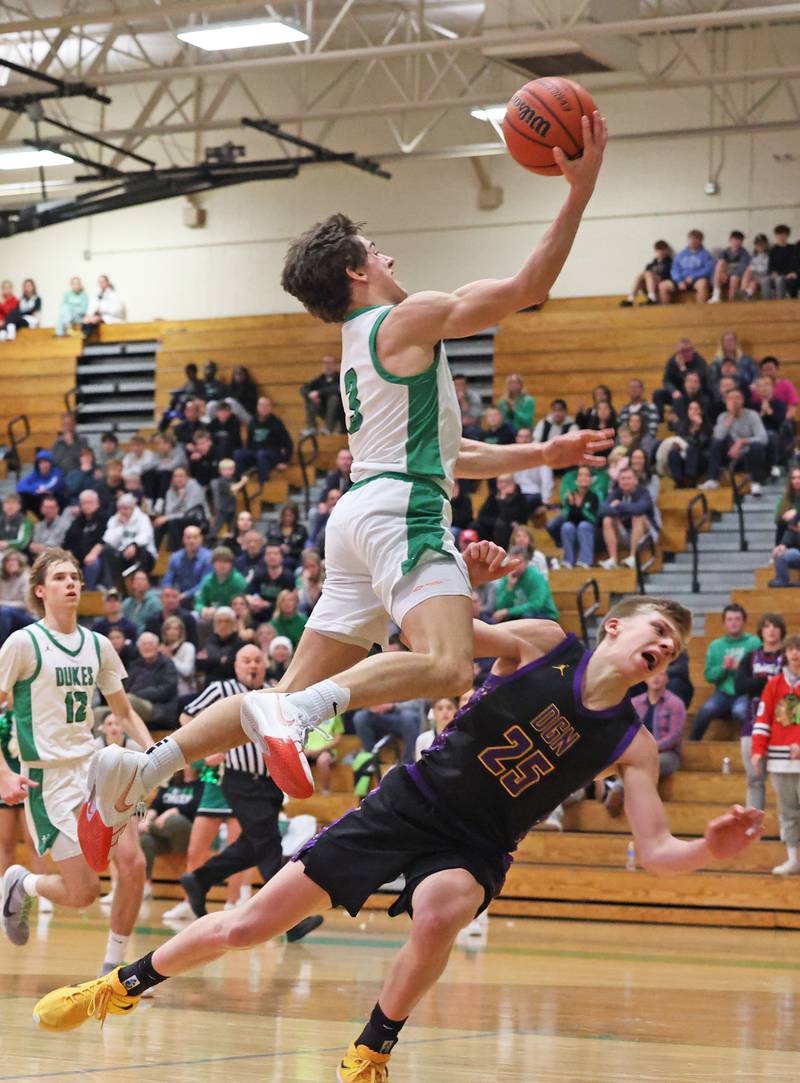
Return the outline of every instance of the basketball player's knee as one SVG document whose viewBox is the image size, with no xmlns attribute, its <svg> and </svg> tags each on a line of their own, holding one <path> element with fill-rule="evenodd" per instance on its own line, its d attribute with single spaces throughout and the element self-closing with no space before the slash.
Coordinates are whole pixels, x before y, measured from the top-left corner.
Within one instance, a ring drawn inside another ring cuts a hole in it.
<svg viewBox="0 0 800 1083">
<path fill-rule="evenodd" d="M 265 930 L 263 922 L 246 911 L 240 914 L 234 913 L 231 920 L 226 923 L 223 936 L 225 946 L 230 949 L 241 949 L 250 948 L 267 940 L 271 934 Z"/>
<path fill-rule="evenodd" d="M 124 853 L 118 854 L 117 859 L 118 870 L 121 876 L 126 880 L 130 880 L 143 881 L 146 870 L 146 864 L 144 854 L 138 846 L 136 848 Z"/>
<path fill-rule="evenodd" d="M 446 902 L 435 905 L 426 905 L 420 909 L 414 908 L 413 931 L 415 940 L 433 948 L 438 944 L 449 943 L 473 918 L 478 905 L 470 894 L 456 895 Z"/>
<path fill-rule="evenodd" d="M 432 670 L 436 681 L 443 695 L 459 694 L 472 686 L 473 680 L 473 666 L 471 644 L 470 649 L 452 648 L 431 654 Z"/>
</svg>

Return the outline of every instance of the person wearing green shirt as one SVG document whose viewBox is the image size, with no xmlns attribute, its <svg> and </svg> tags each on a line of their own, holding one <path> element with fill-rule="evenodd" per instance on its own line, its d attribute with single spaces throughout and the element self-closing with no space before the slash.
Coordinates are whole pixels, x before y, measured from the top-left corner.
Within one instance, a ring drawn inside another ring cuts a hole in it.
<svg viewBox="0 0 800 1083">
<path fill-rule="evenodd" d="M 212 570 L 201 582 L 196 595 L 195 608 L 203 621 L 212 621 L 215 609 L 220 606 L 231 606 L 234 597 L 247 594 L 247 582 L 244 576 L 234 568 L 234 554 L 227 546 L 218 546 L 211 552 Z"/>
<path fill-rule="evenodd" d="M 326 797 L 330 792 L 331 768 L 337 756 L 336 747 L 345 731 L 344 721 L 341 716 L 337 715 L 333 718 L 324 722 L 317 728 L 308 734 L 305 747 L 305 754 L 310 763 L 315 764 L 317 769 L 316 786 L 317 792 Z"/>
<path fill-rule="evenodd" d="M 529 563 L 526 549 L 522 547 L 512 547 L 509 553 L 509 558 L 518 558 L 520 562 L 519 566 L 499 581 L 496 594 L 496 608 L 492 620 L 496 623 L 511 619 L 526 618 L 559 619 L 559 613 L 554 601 L 547 581 L 540 571 Z"/>
<path fill-rule="evenodd" d="M 294 650 L 296 649 L 308 618 L 298 612 L 298 598 L 296 590 L 282 590 L 277 599 L 274 616 L 270 622 L 280 636 L 284 636 L 290 639 Z"/>
<path fill-rule="evenodd" d="M 0 513 L 0 552 L 6 549 L 14 549 L 20 551 L 26 550 L 32 538 L 33 528 L 33 523 L 23 511 L 21 497 L 17 492 L 12 491 L 5 494 L 2 500 L 2 513 Z"/>
<path fill-rule="evenodd" d="M 498 406 L 507 422 L 516 430 L 523 428 L 532 428 L 535 406 L 535 399 L 525 391 L 522 377 L 518 374 L 512 374 L 507 377 L 506 384 L 506 394 L 498 401 Z"/>
<path fill-rule="evenodd" d="M 70 288 L 63 295 L 56 323 L 56 335 L 60 337 L 65 335 L 74 327 L 79 327 L 87 313 L 89 300 L 87 292 L 84 288 L 79 277 L 75 276 L 70 279 Z"/>
<path fill-rule="evenodd" d="M 749 719 L 749 699 L 747 695 L 735 696 L 735 677 L 741 658 L 762 645 L 758 636 L 745 631 L 747 616 L 745 609 L 739 604 L 730 604 L 723 609 L 724 635 L 712 641 L 707 650 L 704 672 L 705 679 L 715 686 L 715 690 L 697 712 L 690 737 L 692 741 L 700 741 L 713 718 L 733 717 L 740 725 L 745 726 Z"/>
</svg>

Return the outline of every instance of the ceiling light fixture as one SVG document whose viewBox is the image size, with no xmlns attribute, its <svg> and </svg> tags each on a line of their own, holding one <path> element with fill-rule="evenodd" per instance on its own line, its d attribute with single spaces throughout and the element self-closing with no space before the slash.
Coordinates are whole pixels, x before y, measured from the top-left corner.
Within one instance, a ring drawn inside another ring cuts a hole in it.
<svg viewBox="0 0 800 1083">
<path fill-rule="evenodd" d="M 495 124 L 502 122 L 506 112 L 506 105 L 494 105 L 483 108 L 475 108 L 470 111 L 471 115 L 477 119 Z"/>
<path fill-rule="evenodd" d="M 56 166 L 73 164 L 73 159 L 66 155 L 48 150 L 31 150 L 22 150 L 0 151 L 0 170 L 17 170 L 42 167 L 46 168 Z"/>
<path fill-rule="evenodd" d="M 292 26 L 278 21 L 249 20 L 236 23 L 190 27 L 177 32 L 177 38 L 198 48 L 208 51 L 229 50 L 282 44 L 307 40 L 308 35 Z"/>
</svg>

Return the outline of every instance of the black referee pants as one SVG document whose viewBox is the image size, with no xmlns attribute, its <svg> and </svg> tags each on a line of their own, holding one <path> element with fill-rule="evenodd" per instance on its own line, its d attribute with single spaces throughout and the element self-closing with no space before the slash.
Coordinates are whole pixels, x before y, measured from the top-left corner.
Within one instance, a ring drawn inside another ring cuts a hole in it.
<svg viewBox="0 0 800 1083">
<path fill-rule="evenodd" d="M 254 866 L 258 868 L 266 883 L 282 866 L 281 836 L 278 825 L 278 816 L 282 806 L 283 795 L 268 776 L 254 776 L 247 772 L 225 769 L 221 785 L 233 814 L 241 826 L 241 835 L 224 850 L 211 858 L 202 866 L 194 870 L 193 875 L 206 890 L 236 874 Z"/>
</svg>

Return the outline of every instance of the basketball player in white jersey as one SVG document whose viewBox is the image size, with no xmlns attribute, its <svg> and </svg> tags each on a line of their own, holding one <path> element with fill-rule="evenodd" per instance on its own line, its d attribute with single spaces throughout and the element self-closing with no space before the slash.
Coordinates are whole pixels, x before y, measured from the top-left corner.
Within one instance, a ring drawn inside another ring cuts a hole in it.
<svg viewBox="0 0 800 1083">
<path fill-rule="evenodd" d="M 570 188 L 558 217 L 520 269 L 509 278 L 474 282 L 451 293 L 421 292 L 410 296 L 394 278 L 394 260 L 361 234 L 358 226 L 339 213 L 320 223 L 291 246 L 284 267 L 283 284 L 315 317 L 343 324 L 341 386 L 353 459 L 353 486 L 338 503 L 326 530 L 326 582 L 279 692 L 255 692 L 214 706 L 143 756 L 109 748 L 96 759 L 90 779 L 90 797 L 82 840 L 89 863 L 102 869 L 122 814 L 114 808 L 123 789 L 138 797 L 168 777 L 186 761 L 240 744 L 244 733 L 265 750 L 271 776 L 283 790 L 295 797 L 310 796 L 314 785 L 302 749 L 307 729 L 345 710 L 414 697 L 433 699 L 468 687 L 472 678 L 472 604 L 468 576 L 449 530 L 449 498 L 454 478 L 489 478 L 543 464 L 558 468 L 579 464 L 604 465 L 594 454 L 611 446 L 610 432 L 571 432 L 545 444 L 491 445 L 462 439 L 460 412 L 441 340 L 466 337 L 546 298 L 568 255 L 599 172 L 607 137 L 606 121 L 597 113 L 583 119 L 584 154 L 573 162 L 554 152 Z M 400 628 L 409 650 L 366 657 L 373 643 L 386 642 L 387 613 Z"/>
<path fill-rule="evenodd" d="M 28 914 L 35 897 L 43 897 L 58 905 L 84 908 L 99 896 L 100 882 L 81 853 L 77 835 L 78 811 L 85 797 L 89 764 L 96 751 L 92 730 L 92 702 L 96 687 L 102 692 L 126 732 L 144 747 L 152 743 L 146 727 L 131 707 L 121 681 L 127 675 L 119 657 L 106 637 L 79 627 L 77 621 L 81 592 L 81 569 L 74 556 L 63 549 L 47 549 L 36 559 L 30 577 L 29 606 L 44 619 L 11 634 L 0 650 L 0 701 L 13 694 L 21 774 L 13 773 L 0 753 L 0 799 L 11 804 L 23 801 L 30 832 L 40 854 L 51 853 L 59 873 L 35 875 L 21 865 L 11 865 L 3 879 L 2 926 L 12 944 L 25 945 L 29 935 Z M 111 910 L 110 931 L 102 973 L 120 964 L 141 903 L 145 867 L 134 823 L 122 829 L 115 855 L 119 874 Z"/>
</svg>

